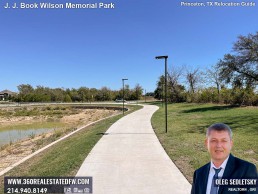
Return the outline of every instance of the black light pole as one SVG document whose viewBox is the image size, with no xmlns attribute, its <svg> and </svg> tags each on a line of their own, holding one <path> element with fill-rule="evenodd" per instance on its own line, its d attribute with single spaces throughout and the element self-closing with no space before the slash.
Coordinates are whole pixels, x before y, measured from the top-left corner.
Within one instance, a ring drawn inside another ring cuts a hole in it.
<svg viewBox="0 0 258 194">
<path fill-rule="evenodd" d="M 165 59 L 165 128 L 167 134 L 167 60 L 168 56 L 157 56 L 156 59 Z"/>
<path fill-rule="evenodd" d="M 124 81 L 129 79 L 122 79 L 123 85 L 123 100 L 122 98 L 123 102 L 123 116 L 124 114 Z"/>
<path fill-rule="evenodd" d="M 164 84 L 162 80 L 162 109 L 164 105 Z"/>
</svg>

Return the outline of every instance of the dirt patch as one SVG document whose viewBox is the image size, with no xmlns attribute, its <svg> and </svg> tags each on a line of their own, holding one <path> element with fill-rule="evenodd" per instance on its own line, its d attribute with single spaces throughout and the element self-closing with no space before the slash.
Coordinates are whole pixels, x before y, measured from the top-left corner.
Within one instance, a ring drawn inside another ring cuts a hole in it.
<svg viewBox="0 0 258 194">
<path fill-rule="evenodd" d="M 105 117 L 117 114 L 120 111 L 116 110 L 94 109 L 81 109 L 77 112 L 72 112 L 75 114 L 68 115 L 64 115 L 58 120 L 65 124 L 66 128 L 59 128 L 51 132 L 31 137 L 17 142 L 10 145 L 6 145 L 1 147 L 0 152 L 0 171 L 1 171 L 15 163 L 39 149 L 72 131 L 80 127 Z M 48 119 L 52 117 L 46 116 L 38 115 L 40 116 L 13 116 L 8 117 L 4 116 L 0 117 L 0 125 L 10 126 L 20 124 L 30 124 L 34 122 L 47 122 Z"/>
<path fill-rule="evenodd" d="M 84 124 L 85 122 L 94 121 L 98 120 L 109 115 L 111 115 L 117 112 L 118 111 L 110 110 L 106 110 L 97 109 L 93 110 L 81 110 L 81 112 L 77 114 L 72 115 L 68 115 L 61 118 L 60 121 L 64 123 L 70 124 L 77 123 L 79 122 Z"/>
<path fill-rule="evenodd" d="M 34 116 L 26 116 L 10 117 L 2 117 L 4 116 L 0 117 L 0 124 L 2 127 L 5 126 L 9 126 L 15 124 L 15 125 L 24 124 L 29 124 L 33 122 L 40 121 L 42 121 L 46 119 L 46 118 L 42 117 L 44 116 L 39 116 L 35 118 Z"/>
<path fill-rule="evenodd" d="M 29 139 L 22 140 L 11 145 L 7 145 L 2 148 L 4 149 L 0 151 L 0 171 L 1 171 L 8 167 L 17 162 L 23 158 L 34 152 L 35 147 L 37 147 L 37 141 L 38 141 L 51 135 L 50 133 L 46 135 L 41 135 L 37 136 L 33 139 L 27 138 Z"/>
</svg>

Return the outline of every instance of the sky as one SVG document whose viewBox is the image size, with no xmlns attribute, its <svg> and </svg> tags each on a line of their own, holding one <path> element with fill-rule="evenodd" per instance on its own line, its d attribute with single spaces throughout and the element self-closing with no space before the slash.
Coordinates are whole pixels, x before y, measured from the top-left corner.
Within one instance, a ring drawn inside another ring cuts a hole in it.
<svg viewBox="0 0 258 194">
<path fill-rule="evenodd" d="M 232 52 L 233 44 L 239 35 L 254 34 L 258 29 L 258 0 L 253 0 L 256 6 L 239 6 L 235 7 L 221 6 L 208 6 L 205 1 L 198 0 L 206 5 L 202 7 L 194 6 L 180 6 L 183 1 L 173 0 L 90 0 L 53 0 L 49 1 L 41 0 L 0 0 L 0 91 L 7 89 L 13 91 L 18 91 L 17 86 L 21 84 L 29 84 L 35 87 L 39 85 L 52 88 L 78 88 L 82 86 L 99 89 L 104 86 L 114 90 L 119 90 L 122 86 L 122 78 L 127 78 L 126 83 L 132 88 L 138 83 L 148 92 L 154 92 L 157 80 L 164 72 L 164 60 L 155 60 L 155 56 L 168 55 L 168 70 L 172 71 L 172 66 L 185 66 L 189 68 L 197 68 L 204 69 L 216 64 L 226 54 Z M 19 6 L 21 2 L 30 3 L 38 3 L 47 2 L 63 4 L 68 3 L 114 3 L 115 9 L 105 9 L 101 8 L 93 9 L 5 9 L 6 2 L 12 5 L 15 1 Z M 231 2 L 248 2 L 246 1 L 232 0 Z M 183 2 L 196 2 L 188 0 Z"/>
</svg>

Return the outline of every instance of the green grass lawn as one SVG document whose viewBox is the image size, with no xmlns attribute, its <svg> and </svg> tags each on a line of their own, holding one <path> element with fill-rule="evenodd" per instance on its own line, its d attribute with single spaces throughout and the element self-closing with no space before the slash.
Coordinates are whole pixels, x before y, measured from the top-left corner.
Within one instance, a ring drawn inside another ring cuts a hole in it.
<svg viewBox="0 0 258 194">
<path fill-rule="evenodd" d="M 169 156 L 189 181 L 192 182 L 192 177 L 194 170 L 210 161 L 209 155 L 204 144 L 206 130 L 211 124 L 221 122 L 229 125 L 233 132 L 233 137 L 234 145 L 232 151 L 233 155 L 254 163 L 258 168 L 258 107 L 235 107 L 210 104 L 191 104 L 187 103 L 169 104 L 168 107 L 168 134 L 165 133 L 165 127 L 164 106 L 162 107 L 158 102 L 160 109 L 152 116 L 152 124 L 161 143 Z"/>
<path fill-rule="evenodd" d="M 94 146 L 112 124 L 122 117 L 121 113 L 120 115 L 104 120 L 88 127 L 84 129 L 62 141 L 56 144 L 44 151 L 11 170 L 3 176 L 0 177 L 0 193 L 3 193 L 3 180 L 4 176 L 75 176 L 84 160 Z M 130 111 L 125 113 L 125 115 L 130 113 L 141 108 L 140 106 L 130 106 Z"/>
</svg>

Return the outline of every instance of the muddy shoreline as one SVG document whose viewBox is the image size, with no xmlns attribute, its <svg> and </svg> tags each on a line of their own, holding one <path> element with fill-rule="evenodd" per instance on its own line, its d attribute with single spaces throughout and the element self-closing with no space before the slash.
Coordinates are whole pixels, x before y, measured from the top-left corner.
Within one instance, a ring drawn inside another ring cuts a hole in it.
<svg viewBox="0 0 258 194">
<path fill-rule="evenodd" d="M 6 128 L 16 126 L 32 125 L 38 122 L 44 123 L 45 122 L 53 121 L 63 123 L 54 130 L 50 132 L 37 135 L 26 138 L 21 140 L 14 143 L 8 144 L 1 146 L 0 151 L 0 171 L 1 171 L 41 148 L 80 127 L 105 117 L 117 114 L 120 110 L 110 109 L 92 109 L 70 107 L 63 110 L 59 106 L 59 108 L 56 107 L 48 108 L 50 112 L 46 114 L 45 110 L 41 107 L 36 109 L 35 107 L 30 108 L 26 108 L 25 115 L 26 113 L 33 110 L 38 113 L 36 115 L 22 116 L 15 116 L 15 112 L 22 110 L 15 108 L 11 107 L 6 108 L 0 108 L 0 128 Z M 58 114 L 52 114 L 54 110 L 56 112 L 58 108 Z"/>
</svg>

